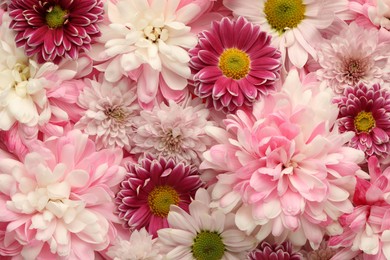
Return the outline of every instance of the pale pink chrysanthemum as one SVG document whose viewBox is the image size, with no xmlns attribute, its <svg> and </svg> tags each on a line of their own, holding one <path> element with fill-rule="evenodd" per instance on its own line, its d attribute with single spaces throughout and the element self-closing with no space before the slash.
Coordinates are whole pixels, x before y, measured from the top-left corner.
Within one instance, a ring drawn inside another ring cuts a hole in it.
<svg viewBox="0 0 390 260">
<path fill-rule="evenodd" d="M 341 18 L 347 18 L 350 16 L 346 13 L 348 0 L 324 0 L 320 1 L 304 0 L 248 0 L 244 2 L 240 0 L 223 0 L 225 6 L 233 11 L 234 15 L 246 17 L 249 21 L 261 26 L 262 30 L 272 35 L 272 45 L 281 51 L 283 63 L 288 66 L 291 62 L 294 67 L 302 68 L 308 60 L 309 55 L 316 59 L 316 51 L 314 48 L 317 43 L 321 42 L 322 38 L 319 31 L 330 26 L 337 16 Z"/>
<path fill-rule="evenodd" d="M 221 208 L 226 212 L 236 212 L 236 224 L 240 229 L 257 237 L 260 241 L 271 235 L 275 237 L 275 242 L 280 243 L 288 239 L 296 246 L 303 246 L 308 240 L 314 249 L 321 243 L 327 226 L 337 221 L 340 215 L 351 212 L 353 208 L 349 198 L 355 184 L 355 174 L 360 173 L 359 163 L 365 158 L 361 151 L 344 146 L 352 138 L 353 133 L 339 133 L 333 126 L 337 116 L 337 106 L 333 104 L 331 90 L 314 84 L 302 85 L 296 70 L 291 70 L 280 93 L 267 97 L 255 105 L 253 112 L 238 111 L 235 115 L 229 115 L 225 121 L 226 129 L 208 127 L 207 131 L 220 142 L 204 154 L 205 159 L 199 169 L 213 169 L 218 173 L 213 192 L 213 205 Z"/>
<path fill-rule="evenodd" d="M 87 135 L 77 130 L 72 130 L 62 137 L 49 139 L 42 144 L 33 146 L 22 162 L 17 160 L 2 157 L 0 164 L 0 191 L 1 221 L 8 225 L 3 240 L 10 241 L 17 240 L 21 247 L 21 251 L 17 254 L 25 259 L 54 259 L 58 257 L 65 259 L 94 259 L 94 251 L 100 251 L 105 249 L 115 237 L 116 231 L 112 223 L 119 222 L 114 213 L 114 205 L 113 200 L 117 186 L 125 175 L 125 169 L 119 165 L 122 159 L 122 151 L 118 149 L 96 151 L 93 141 L 88 139 Z"/>
<path fill-rule="evenodd" d="M 238 229 L 234 222 L 234 213 L 229 213 L 225 214 L 221 210 L 210 208 L 210 197 L 208 193 L 205 189 L 199 189 L 196 194 L 195 198 L 189 206 L 189 213 L 176 206 L 171 206 L 171 210 L 168 216 L 168 221 L 170 228 L 162 229 L 158 231 L 159 243 L 161 247 L 161 252 L 164 253 L 167 259 L 193 260 L 194 259 L 219 259 L 223 260 L 244 259 L 250 250 L 254 249 L 256 245 L 256 240 Z"/>
<path fill-rule="evenodd" d="M 92 42 L 96 37 L 101 36 L 97 23 L 103 20 L 103 1 L 101 0 L 12 0 L 8 7 L 9 14 L 13 18 L 10 27 L 17 32 L 15 39 L 18 47 L 24 47 L 26 54 L 30 57 L 37 54 L 38 62 L 52 61 L 57 63 L 63 58 L 77 59 L 80 51 L 89 49 Z"/>
<path fill-rule="evenodd" d="M 124 225 L 132 229 L 142 229 L 144 226 L 151 235 L 156 236 L 158 230 L 168 226 L 167 217 L 170 210 L 170 205 L 175 205 L 187 211 L 192 198 L 194 198 L 196 190 L 203 185 L 197 170 L 193 167 L 183 162 L 179 162 L 171 158 L 165 158 L 162 156 L 155 158 L 148 153 L 145 158 L 141 159 L 139 164 L 130 163 L 127 168 L 128 173 L 120 184 L 120 189 L 116 196 L 115 202 L 117 206 L 117 213 L 120 219 L 125 221 Z"/>
<path fill-rule="evenodd" d="M 162 103 L 158 106 L 155 106 L 152 111 L 145 110 L 140 112 L 140 116 L 134 118 L 133 121 L 135 129 L 133 140 L 135 144 L 131 152 L 137 154 L 141 154 L 148 152 L 153 154 L 174 157 L 180 160 L 185 160 L 190 164 L 199 165 L 202 159 L 202 153 L 212 144 L 212 140 L 206 133 L 204 129 L 207 126 L 213 125 L 213 121 L 209 118 L 209 110 L 201 103 L 199 99 L 193 100 L 189 99 L 179 105 L 170 99 L 168 105 Z"/>
<path fill-rule="evenodd" d="M 190 23 L 208 10 L 213 3 L 209 1 L 189 1 L 179 0 L 175 1 L 165 0 L 120 0 L 116 1 L 107 1 L 108 22 L 102 28 L 102 36 L 99 40 L 99 44 L 93 49 L 92 58 L 99 62 L 96 68 L 104 72 L 105 80 L 115 82 L 125 76 L 137 81 L 137 94 L 140 105 L 144 108 L 149 109 L 154 106 L 155 101 L 167 100 L 182 101 L 188 94 L 187 86 L 191 73 L 188 63 L 190 59 L 187 50 L 195 46 L 197 41 L 196 35 L 192 30 Z"/>
<path fill-rule="evenodd" d="M 344 248 L 334 256 L 334 259 L 351 259 L 358 254 L 363 253 L 363 259 L 390 259 L 390 222 L 388 221 L 390 217 L 390 168 L 388 167 L 382 171 L 378 159 L 374 156 L 368 159 L 368 166 L 370 177 L 370 181 L 358 178 L 353 201 L 355 207 L 352 213 L 341 216 L 340 222 L 344 229 L 343 233 L 337 236 L 331 237 L 328 244 L 331 246 Z"/>
<path fill-rule="evenodd" d="M 147 229 L 143 228 L 139 230 L 134 230 L 131 235 L 129 240 L 117 240 L 113 246 L 109 247 L 107 254 L 111 259 L 116 260 L 161 260 L 162 256 L 159 252 L 159 248 L 156 246 L 157 238 L 153 238 L 146 230 Z"/>
<path fill-rule="evenodd" d="M 348 144 L 352 147 L 363 151 L 367 158 L 374 155 L 382 160 L 387 158 L 390 151 L 390 91 L 382 88 L 379 84 L 375 84 L 371 87 L 365 85 L 362 83 L 353 87 L 348 87 L 345 91 L 343 95 L 333 99 L 339 108 L 338 123 L 340 133 L 353 132 L 354 136 Z"/>
<path fill-rule="evenodd" d="M 88 80 L 87 85 L 80 94 L 78 98 L 78 103 L 80 107 L 84 109 L 82 116 L 79 121 L 75 124 L 75 128 L 83 131 L 89 135 L 96 143 L 97 149 L 119 147 L 130 150 L 132 142 L 131 140 L 133 135 L 134 129 L 132 118 L 139 114 L 139 107 L 134 89 L 130 81 L 126 78 L 114 84 L 103 80 L 98 81 Z"/>
<path fill-rule="evenodd" d="M 330 39 L 323 42 L 318 49 L 318 62 L 320 66 L 316 73 L 320 81 L 324 81 L 338 94 L 342 94 L 344 90 L 347 86 L 353 86 L 361 82 L 368 84 L 390 82 L 390 55 L 388 51 L 390 48 L 390 43 L 380 41 L 377 30 L 373 29 L 368 30 L 360 27 L 355 23 L 351 23 L 350 25 L 345 27 L 339 34 L 334 36 Z"/>
<path fill-rule="evenodd" d="M 213 22 L 210 30 L 202 31 L 199 36 L 199 42 L 197 46 L 189 51 L 191 58 L 190 65 L 193 71 L 194 76 L 193 80 L 195 87 L 195 94 L 201 98 L 206 99 L 206 106 L 211 107 L 228 112 L 234 111 L 238 108 L 251 106 L 262 95 L 266 95 L 275 90 L 274 82 L 279 79 L 279 73 L 281 65 L 280 54 L 275 48 L 270 46 L 271 37 L 261 31 L 260 27 L 246 21 L 245 18 L 239 17 L 237 21 L 233 21 L 228 18 L 224 18 L 219 22 Z"/>
<path fill-rule="evenodd" d="M 250 252 L 247 257 L 248 260 L 261 260 L 265 259 L 270 260 L 270 259 L 277 260 L 302 260 L 302 254 L 293 250 L 291 242 L 287 241 L 284 242 L 280 244 L 271 244 L 267 242 L 263 241 L 257 247 L 257 248 Z M 318 260 L 316 259 L 309 259 L 312 260 Z"/>
</svg>

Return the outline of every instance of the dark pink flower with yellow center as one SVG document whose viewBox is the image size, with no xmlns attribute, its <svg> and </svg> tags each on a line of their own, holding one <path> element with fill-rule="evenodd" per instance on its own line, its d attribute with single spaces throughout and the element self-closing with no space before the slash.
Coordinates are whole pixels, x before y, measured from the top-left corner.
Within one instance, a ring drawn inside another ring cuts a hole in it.
<svg viewBox="0 0 390 260">
<path fill-rule="evenodd" d="M 120 189 L 116 197 L 117 213 L 120 218 L 125 221 L 125 226 L 131 229 L 140 229 L 144 226 L 150 234 L 157 235 L 157 230 L 168 227 L 167 217 L 170 210 L 170 205 L 176 205 L 188 212 L 188 207 L 198 188 L 203 185 L 196 169 L 181 162 L 177 162 L 171 158 L 160 157 L 156 158 L 150 155 L 146 155 L 140 162 L 140 164 L 128 164 L 128 173 L 120 185 Z"/>
<path fill-rule="evenodd" d="M 210 30 L 203 31 L 199 36 L 199 42 L 197 46 L 190 51 L 191 58 L 190 65 L 194 74 L 194 93 L 205 100 L 208 107 L 213 107 L 218 110 L 233 111 L 242 106 L 250 106 L 262 95 L 266 95 L 275 89 L 274 82 L 279 79 L 279 74 L 281 65 L 280 56 L 280 52 L 270 45 L 271 38 L 257 26 L 240 17 L 235 22 L 225 17 L 219 22 L 213 22 Z"/>
<path fill-rule="evenodd" d="M 365 152 L 367 158 L 370 156 L 375 155 L 381 158 L 385 158 L 390 151 L 390 92 L 381 88 L 379 84 L 374 84 L 371 88 L 361 83 L 353 87 L 349 87 L 345 89 L 344 95 L 335 99 L 335 103 L 339 104 L 339 129 L 341 133 L 349 131 L 355 132 L 355 136 L 351 139 L 350 144 L 353 148 L 356 148 Z"/>
<path fill-rule="evenodd" d="M 102 0 L 12 0 L 8 7 L 9 13 L 12 19 L 10 26 L 17 34 L 15 38 L 18 47 L 24 47 L 27 55 L 31 57 L 36 54 L 40 63 L 47 61 L 59 62 L 63 57 L 73 59 L 77 59 L 80 51 L 89 49 L 91 43 L 96 37 L 100 36 L 100 32 L 97 23 L 103 19 L 103 4 Z"/>
</svg>

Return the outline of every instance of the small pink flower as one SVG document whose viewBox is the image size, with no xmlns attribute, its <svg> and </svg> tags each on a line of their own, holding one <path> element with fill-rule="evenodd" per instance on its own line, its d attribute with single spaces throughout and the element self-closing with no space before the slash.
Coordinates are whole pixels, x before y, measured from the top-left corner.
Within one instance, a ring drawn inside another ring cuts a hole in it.
<svg viewBox="0 0 390 260">
<path fill-rule="evenodd" d="M 213 22 L 210 30 L 203 31 L 199 36 L 199 42 L 197 46 L 190 51 L 191 59 L 190 65 L 193 70 L 194 76 L 195 94 L 202 98 L 206 99 L 206 104 L 219 110 L 234 111 L 238 108 L 250 106 L 263 95 L 266 95 L 275 90 L 274 82 L 279 79 L 279 73 L 281 65 L 280 57 L 280 52 L 270 46 L 271 37 L 261 30 L 259 26 L 256 26 L 241 17 L 236 21 L 233 21 L 228 18 L 224 18 L 219 22 Z"/>
<path fill-rule="evenodd" d="M 155 158 L 149 154 L 138 164 L 128 164 L 128 173 L 125 177 L 120 186 L 120 190 L 116 196 L 117 213 L 121 219 L 125 221 L 125 226 L 134 229 L 140 229 L 144 226 L 151 235 L 156 236 L 159 229 L 168 227 L 167 217 L 170 210 L 170 205 L 176 205 L 187 211 L 192 198 L 194 198 L 196 190 L 203 185 L 196 169 L 182 162 L 178 162 L 172 158 L 168 159 L 161 156 Z"/>
<path fill-rule="evenodd" d="M 101 35 L 97 23 L 103 19 L 103 0 L 46 0 L 42 1 L 36 0 L 13 0 L 8 7 L 10 15 L 13 19 L 9 27 L 18 32 L 15 39 L 18 47 L 24 47 L 26 54 L 30 57 L 37 54 L 39 62 L 52 61 L 57 63 L 63 58 L 77 59 L 78 55 L 81 50 L 88 50 L 93 39 Z"/>
<path fill-rule="evenodd" d="M 265 259 L 284 260 L 288 259 L 291 260 L 301 260 L 303 259 L 301 254 L 297 252 L 294 252 L 292 246 L 291 242 L 287 241 L 280 244 L 276 244 L 272 245 L 266 242 L 261 242 L 256 249 L 255 249 L 248 254 L 248 260 L 261 260 Z"/>
</svg>

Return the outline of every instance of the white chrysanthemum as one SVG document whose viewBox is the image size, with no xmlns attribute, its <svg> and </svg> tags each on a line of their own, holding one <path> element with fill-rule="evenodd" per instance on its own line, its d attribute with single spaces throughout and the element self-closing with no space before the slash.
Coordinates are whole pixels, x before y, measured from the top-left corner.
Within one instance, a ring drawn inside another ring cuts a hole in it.
<svg viewBox="0 0 390 260">
<path fill-rule="evenodd" d="M 105 81 L 101 83 L 96 81 L 89 81 L 90 87 L 86 87 L 80 95 L 78 101 L 79 105 L 86 110 L 82 118 L 76 123 L 75 128 L 82 130 L 94 139 L 98 150 L 104 148 L 123 147 L 129 150 L 131 145 L 131 139 L 134 131 L 131 119 L 138 114 L 139 107 L 136 101 L 136 95 L 131 89 L 131 85 L 128 79 L 123 79 L 115 84 Z"/>
<path fill-rule="evenodd" d="M 358 82 L 362 82 L 367 85 L 372 85 L 376 83 L 390 82 L 390 64 L 389 55 L 390 44 L 386 42 L 380 42 L 378 32 L 375 28 L 370 30 L 359 27 L 356 23 L 352 23 L 344 28 L 345 29 L 322 44 L 318 52 L 319 64 L 322 67 L 316 72 L 319 80 L 327 82 L 327 85 L 333 89 L 338 94 L 342 94 L 346 86 L 355 86 Z"/>
<path fill-rule="evenodd" d="M 144 0 L 139 1 L 133 0 L 120 0 L 115 4 L 108 2 L 108 12 L 109 24 L 101 27 L 102 35 L 99 41 L 104 44 L 103 50 L 96 48 L 99 53 L 92 58 L 105 61 L 95 67 L 103 72 L 107 81 L 114 82 L 125 76 L 138 80 L 138 97 L 141 103 L 148 104 L 156 97 L 159 87 L 165 98 L 182 98 L 181 91 L 187 87 L 187 80 L 192 75 L 188 63 L 190 58 L 186 50 L 195 46 L 197 39 L 186 24 L 202 11 L 198 5 L 192 3 L 179 8 L 180 1 L 156 0 L 152 1 Z M 135 72 L 136 68 L 140 70 Z"/>
<path fill-rule="evenodd" d="M 145 228 L 140 229 L 142 230 L 135 230 L 131 235 L 129 241 L 123 240 L 118 239 L 116 243 L 108 249 L 107 255 L 114 260 L 158 260 L 163 259 L 159 252 L 159 249 L 156 245 L 156 240 L 158 239 L 153 239 L 151 235 L 147 232 Z"/>
<path fill-rule="evenodd" d="M 205 189 L 199 189 L 196 194 L 195 199 L 189 206 L 189 214 L 182 209 L 176 206 L 172 206 L 168 216 L 168 221 L 170 228 L 161 229 L 158 231 L 159 243 L 161 247 L 161 251 L 166 254 L 166 259 L 171 260 L 187 260 L 218 259 L 225 260 L 244 259 L 248 252 L 256 247 L 256 240 L 238 229 L 234 223 L 234 213 L 224 214 L 220 209 L 212 209 L 209 207 L 210 201 L 210 197 L 208 193 Z"/>
<path fill-rule="evenodd" d="M 224 5 L 233 11 L 236 16 L 243 16 L 253 23 L 260 25 L 263 30 L 269 33 L 273 36 L 272 44 L 281 51 L 283 61 L 288 60 L 296 67 L 301 68 L 306 64 L 309 54 L 316 59 L 316 52 L 314 48 L 315 44 L 322 40 L 319 30 L 324 29 L 330 26 L 334 20 L 336 14 L 342 18 L 349 18 L 346 13 L 348 0 L 323 0 L 319 1 L 307 0 L 248 0 L 244 1 L 240 0 L 224 0 Z"/>
<path fill-rule="evenodd" d="M 17 121 L 28 126 L 36 126 L 39 122 L 48 121 L 51 114 L 50 107 L 46 96 L 47 80 L 43 77 L 58 68 L 52 63 L 46 63 L 40 66 L 34 61 L 27 58 L 24 53 L 23 49 L 17 48 L 14 39 L 15 35 L 9 28 L 9 18 L 7 14 L 3 14 L 3 23 L 0 30 L 0 119 L 0 130 L 9 130 L 13 124 Z"/>
<path fill-rule="evenodd" d="M 163 103 L 159 106 L 155 106 L 152 111 L 141 111 L 140 115 L 133 120 L 135 127 L 135 134 L 133 139 L 135 146 L 131 151 L 135 153 L 141 153 L 148 152 L 157 155 L 171 156 L 181 160 L 185 160 L 198 166 L 202 159 L 202 153 L 212 144 L 212 140 L 205 132 L 205 127 L 214 124 L 208 120 L 209 116 L 209 110 L 198 100 L 190 100 L 182 104 L 178 104 L 172 101 L 167 105 Z"/>
</svg>

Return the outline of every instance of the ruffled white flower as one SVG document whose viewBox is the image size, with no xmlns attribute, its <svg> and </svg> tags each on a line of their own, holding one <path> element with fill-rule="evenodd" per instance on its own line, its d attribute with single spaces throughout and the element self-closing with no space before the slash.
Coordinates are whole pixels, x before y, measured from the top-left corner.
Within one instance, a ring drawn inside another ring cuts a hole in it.
<svg viewBox="0 0 390 260">
<path fill-rule="evenodd" d="M 103 52 L 98 48 L 94 49 L 99 53 L 94 58 L 104 62 L 95 67 L 101 71 L 104 71 L 105 79 L 111 82 L 115 82 L 125 75 L 138 81 L 138 97 L 141 103 L 148 104 L 156 97 L 159 88 L 166 99 L 172 98 L 176 100 L 183 97 L 182 92 L 187 87 L 187 80 L 192 75 L 188 63 L 190 59 L 186 49 L 194 47 L 197 42 L 196 35 L 190 32 L 191 28 L 185 24 L 197 15 L 203 11 L 197 4 L 189 4 L 178 8 L 180 1 L 156 0 L 152 1 L 144 0 L 139 1 L 133 0 L 120 0 L 115 4 L 108 2 L 108 16 L 110 24 L 101 27 L 102 35 L 99 42 L 104 43 Z"/>
<path fill-rule="evenodd" d="M 234 213 L 224 214 L 220 209 L 212 209 L 209 207 L 210 201 L 210 197 L 208 193 L 205 189 L 199 189 L 196 194 L 195 199 L 189 206 L 189 214 L 182 209 L 176 206 L 172 206 L 168 216 L 168 220 L 170 228 L 161 229 L 158 231 L 159 241 L 161 247 L 161 251 L 166 254 L 166 259 L 171 260 L 216 259 L 227 260 L 244 259 L 248 252 L 256 247 L 256 240 L 252 237 L 239 230 L 234 223 Z"/>
<path fill-rule="evenodd" d="M 135 230 L 131 235 L 129 241 L 125 240 L 118 239 L 115 244 L 108 249 L 107 255 L 114 260 L 158 260 L 162 259 L 162 255 L 159 253 L 159 249 L 156 245 L 156 240 L 158 239 L 153 239 L 151 235 L 147 232 L 145 228 L 140 229 L 142 230 Z"/>
<path fill-rule="evenodd" d="M 78 100 L 79 105 L 86 110 L 81 119 L 76 123 L 75 128 L 82 130 L 90 136 L 95 142 L 98 150 L 104 148 L 123 147 L 128 150 L 130 149 L 132 136 L 134 131 L 131 118 L 138 114 L 139 107 L 136 101 L 136 96 L 128 80 L 124 78 L 120 81 L 114 84 L 104 81 L 102 83 L 92 80 L 88 82 L 91 87 L 85 87 Z"/>
<path fill-rule="evenodd" d="M 202 159 L 202 154 L 212 143 L 212 139 L 205 133 L 205 127 L 213 124 L 209 119 L 209 110 L 198 100 L 189 100 L 182 104 L 178 104 L 172 101 L 167 105 L 162 103 L 151 111 L 141 111 L 140 115 L 133 120 L 135 127 L 135 134 L 133 139 L 135 146 L 132 150 L 133 153 L 141 153 L 148 152 L 157 155 L 171 156 L 181 160 L 185 160 L 198 166 Z"/>
</svg>

